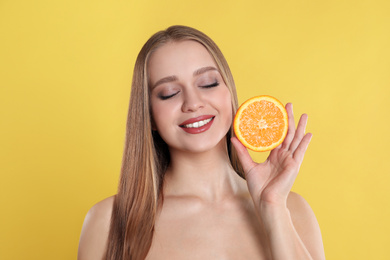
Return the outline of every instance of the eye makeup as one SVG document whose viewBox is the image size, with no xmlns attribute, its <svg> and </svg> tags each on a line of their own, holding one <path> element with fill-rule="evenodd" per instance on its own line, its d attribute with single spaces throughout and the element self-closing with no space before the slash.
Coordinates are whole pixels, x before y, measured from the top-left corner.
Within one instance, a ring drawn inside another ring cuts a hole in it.
<svg viewBox="0 0 390 260">
<path fill-rule="evenodd" d="M 196 80 L 196 85 L 202 88 L 210 88 L 217 87 L 222 79 L 218 71 L 214 70 L 209 70 L 211 71 L 208 71 L 199 76 Z"/>
<path fill-rule="evenodd" d="M 216 71 L 208 71 L 198 76 L 194 83 L 194 87 L 198 87 L 202 89 L 210 89 L 219 86 L 221 78 L 218 72 Z M 173 97 L 182 91 L 179 89 L 182 87 L 178 87 L 170 84 L 167 86 L 165 86 L 158 92 L 157 97 L 161 100 L 167 100 Z"/>
<path fill-rule="evenodd" d="M 216 81 L 214 83 L 201 86 L 199 87 L 206 88 L 210 88 L 215 87 L 219 85 L 219 83 L 220 82 Z"/>
<path fill-rule="evenodd" d="M 173 85 L 169 85 L 167 86 L 160 86 L 159 89 L 157 89 L 155 90 L 158 98 L 162 100 L 165 100 L 170 98 L 174 96 L 180 92 L 180 87 Z"/>
<path fill-rule="evenodd" d="M 158 97 L 162 100 L 166 100 L 174 96 L 180 92 L 177 92 L 169 95 L 165 95 L 159 94 Z"/>
</svg>

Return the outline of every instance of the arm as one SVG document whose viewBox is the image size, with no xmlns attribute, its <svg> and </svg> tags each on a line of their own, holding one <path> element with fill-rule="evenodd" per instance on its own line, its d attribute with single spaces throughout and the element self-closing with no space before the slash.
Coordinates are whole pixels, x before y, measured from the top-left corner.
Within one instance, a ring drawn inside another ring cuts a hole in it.
<svg viewBox="0 0 390 260">
<path fill-rule="evenodd" d="M 80 239 L 78 253 L 78 260 L 94 260 L 103 259 L 106 248 L 109 231 L 111 215 L 114 197 L 110 197 L 96 204 L 90 209 L 85 218 L 82 229 Z"/>
</svg>

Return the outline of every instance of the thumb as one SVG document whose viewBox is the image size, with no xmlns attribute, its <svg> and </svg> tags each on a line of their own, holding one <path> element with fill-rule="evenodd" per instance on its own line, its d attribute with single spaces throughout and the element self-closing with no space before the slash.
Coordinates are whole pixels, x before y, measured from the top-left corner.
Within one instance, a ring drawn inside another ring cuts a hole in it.
<svg viewBox="0 0 390 260">
<path fill-rule="evenodd" d="M 254 167 L 256 166 L 256 164 L 252 159 L 247 149 L 236 137 L 232 137 L 231 140 L 232 143 L 237 152 L 237 154 L 243 168 L 245 175 Z"/>
</svg>

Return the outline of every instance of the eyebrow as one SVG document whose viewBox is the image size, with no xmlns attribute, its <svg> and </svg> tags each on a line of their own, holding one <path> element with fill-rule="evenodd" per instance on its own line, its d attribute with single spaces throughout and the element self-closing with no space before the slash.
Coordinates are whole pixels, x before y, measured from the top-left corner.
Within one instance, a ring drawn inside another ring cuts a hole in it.
<svg viewBox="0 0 390 260">
<path fill-rule="evenodd" d="M 153 89 L 155 88 L 159 85 L 170 82 L 173 82 L 178 80 L 177 76 L 171 75 L 173 76 L 168 76 L 161 79 L 156 82 L 152 88 Z M 214 67 L 210 66 L 206 67 L 204 67 L 197 70 L 193 73 L 193 76 L 197 76 L 202 74 L 208 71 L 215 70 L 213 71 L 218 71 L 218 69 Z"/>
<path fill-rule="evenodd" d="M 211 70 L 219 71 L 214 67 L 210 66 L 207 67 L 204 67 L 197 70 L 192 74 L 195 76 L 197 76 Z"/>
<path fill-rule="evenodd" d="M 165 77 L 157 81 L 152 88 L 153 89 L 157 87 L 158 85 L 166 83 L 171 82 L 177 81 L 179 79 L 175 76 L 169 76 Z"/>
</svg>

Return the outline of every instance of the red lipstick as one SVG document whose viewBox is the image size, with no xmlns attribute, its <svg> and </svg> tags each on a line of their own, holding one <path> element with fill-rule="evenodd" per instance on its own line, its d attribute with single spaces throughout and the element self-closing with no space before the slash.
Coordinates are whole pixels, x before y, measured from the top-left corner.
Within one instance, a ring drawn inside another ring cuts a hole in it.
<svg viewBox="0 0 390 260">
<path fill-rule="evenodd" d="M 203 115 L 201 116 L 189 119 L 181 123 L 180 126 L 187 125 L 185 124 L 190 124 L 196 122 L 208 119 L 214 117 L 213 115 Z"/>
<path fill-rule="evenodd" d="M 189 119 L 183 122 L 179 125 L 185 132 L 192 134 L 196 134 L 204 132 L 208 130 L 211 126 L 213 122 L 214 118 L 214 116 L 212 115 L 204 115 L 202 116 L 201 116 Z M 205 120 L 208 120 L 208 122 L 202 122 L 205 124 L 201 126 L 200 125 L 195 122 L 200 122 Z"/>
</svg>

